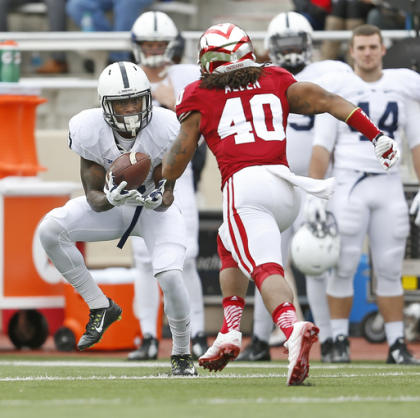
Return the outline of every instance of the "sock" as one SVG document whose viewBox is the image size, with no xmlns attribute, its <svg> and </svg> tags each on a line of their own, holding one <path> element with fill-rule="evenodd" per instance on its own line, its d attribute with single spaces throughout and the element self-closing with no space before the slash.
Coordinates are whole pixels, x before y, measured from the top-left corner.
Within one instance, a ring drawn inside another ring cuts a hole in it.
<svg viewBox="0 0 420 418">
<path fill-rule="evenodd" d="M 173 343 L 172 348 L 172 355 L 179 355 L 190 354 L 190 332 L 191 334 L 190 319 L 188 315 L 186 318 L 180 319 L 174 319 L 167 316 L 168 322 L 171 331 Z"/>
<path fill-rule="evenodd" d="M 79 266 L 70 271 L 65 272 L 63 275 L 66 279 L 75 289 L 80 295 L 90 308 L 88 309 L 97 309 L 102 308 L 109 307 L 109 303 L 108 299 L 96 283 L 87 269 L 83 266 Z"/>
<path fill-rule="evenodd" d="M 268 343 L 271 333 L 273 329 L 273 322 L 270 314 L 266 308 L 263 301 L 262 297 L 258 289 L 255 289 L 254 306 L 254 313 L 253 317 L 254 321 L 253 330 L 253 335 L 257 337 L 260 340 Z"/>
<path fill-rule="evenodd" d="M 385 332 L 387 340 L 389 346 L 391 346 L 395 343 L 398 338 L 404 338 L 404 325 L 402 321 L 395 321 L 393 322 L 389 322 L 385 323 Z"/>
<path fill-rule="evenodd" d="M 141 328 L 143 335 L 148 334 L 156 338 L 158 331 L 157 327 L 158 323 L 160 306 L 160 292 L 158 283 L 153 274 L 152 264 L 149 262 L 145 262 L 135 259 L 136 274 L 135 281 L 135 310 L 136 314 L 139 319 Z"/>
<path fill-rule="evenodd" d="M 332 319 L 331 322 L 332 336 L 334 341 L 338 337 L 336 336 L 343 335 L 348 336 L 349 332 L 349 320 L 340 318 L 341 319 Z"/>
<path fill-rule="evenodd" d="M 193 258 L 186 258 L 184 265 L 183 276 L 186 287 L 189 294 L 191 307 L 191 332 L 192 336 L 196 336 L 198 333 L 202 333 L 205 329 L 204 322 L 204 304 L 201 280 L 198 274 L 195 259 Z"/>
<path fill-rule="evenodd" d="M 224 311 L 224 321 L 220 332 L 224 334 L 232 330 L 240 331 L 240 323 L 245 304 L 244 299 L 238 296 L 224 297 L 222 303 Z"/>
<path fill-rule="evenodd" d="M 306 278 L 306 285 L 308 302 L 312 313 L 315 325 L 320 328 L 319 335 L 319 339 L 320 343 L 325 342 L 328 338 L 332 338 L 331 322 L 326 292 L 327 277 L 321 276 L 312 277 L 307 275 Z"/>
<path fill-rule="evenodd" d="M 297 322 L 297 317 L 295 308 L 291 302 L 285 302 L 276 307 L 273 312 L 272 315 L 273 322 L 278 326 L 285 335 L 288 340 L 293 330 L 293 324 Z"/>
<path fill-rule="evenodd" d="M 172 350 L 172 354 L 190 354 L 190 335 L 191 331 L 190 322 L 190 310 L 189 297 L 184 282 L 181 271 L 175 270 L 169 270 L 157 274 L 156 276 L 164 294 L 164 309 L 168 319 L 168 323 L 171 330 L 173 343 Z"/>
</svg>

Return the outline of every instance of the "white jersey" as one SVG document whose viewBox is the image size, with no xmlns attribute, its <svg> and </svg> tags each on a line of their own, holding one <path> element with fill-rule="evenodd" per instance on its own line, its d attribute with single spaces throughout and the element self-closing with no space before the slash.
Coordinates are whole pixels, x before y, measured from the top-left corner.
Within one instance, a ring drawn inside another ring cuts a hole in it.
<svg viewBox="0 0 420 418">
<path fill-rule="evenodd" d="M 304 115 L 289 113 L 286 135 L 287 139 L 287 157 L 290 168 L 294 173 L 307 176 L 312 149 L 312 144 L 314 132 L 314 127 L 315 115 Z M 329 72 L 352 72 L 351 67 L 343 62 L 330 60 L 324 60 L 307 65 L 301 72 L 294 76 L 299 81 L 307 81 L 316 82 L 317 79 Z"/>
<path fill-rule="evenodd" d="M 161 83 L 166 84 L 171 83 L 174 89 L 175 99 L 181 91 L 190 83 L 199 79 L 201 74 L 199 66 L 191 64 L 177 64 L 168 67 L 167 70 L 166 77 L 162 80 L 158 82 L 151 83 L 151 89 L 152 93 Z M 155 106 L 160 106 L 160 103 L 154 99 L 152 104 Z"/>
<path fill-rule="evenodd" d="M 404 132 L 411 148 L 420 144 L 420 114 L 415 106 L 413 110 L 411 105 L 412 101 L 420 101 L 420 75 L 410 69 L 388 69 L 383 71 L 383 76 L 376 82 L 366 82 L 353 73 L 330 74 L 320 82 L 323 87 L 332 92 L 338 94 L 361 108 L 384 134 L 393 138 L 401 145 L 402 136 Z M 346 123 L 339 121 L 326 113 L 316 118 L 314 144 L 323 146 L 329 151 L 334 153 L 334 168 L 339 169 L 349 169 L 372 173 L 383 173 L 383 169 L 376 158 L 370 141 L 358 132 L 349 127 Z M 390 173 L 398 171 L 397 163 L 389 171 Z"/>
<path fill-rule="evenodd" d="M 108 170 L 114 160 L 123 153 L 117 146 L 112 129 L 105 121 L 103 115 L 103 110 L 100 108 L 91 108 L 83 111 L 73 117 L 69 123 L 69 144 L 70 148 L 83 158 L 95 162 Z M 149 124 L 138 133 L 131 150 L 148 154 L 151 159 L 151 169 L 144 183 L 147 193 L 153 190 L 155 186 L 152 176 L 155 167 L 161 164 L 163 156 L 177 136 L 180 126 L 178 121 L 174 112 L 163 108 L 155 107 L 153 110 L 153 115 Z"/>
</svg>

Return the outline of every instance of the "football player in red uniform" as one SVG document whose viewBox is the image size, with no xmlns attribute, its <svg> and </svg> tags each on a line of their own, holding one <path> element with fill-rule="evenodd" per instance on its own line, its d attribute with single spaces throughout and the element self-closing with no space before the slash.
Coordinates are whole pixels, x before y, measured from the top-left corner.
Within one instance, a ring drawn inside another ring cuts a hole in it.
<svg viewBox="0 0 420 418">
<path fill-rule="evenodd" d="M 178 97 L 176 110 L 182 129 L 163 161 L 163 176 L 168 180 L 176 180 L 182 173 L 193 155 L 201 133 L 216 158 L 222 177 L 223 205 L 223 223 L 219 230 L 218 249 L 222 263 L 220 282 L 223 295 L 224 323 L 214 343 L 199 360 L 200 365 L 211 370 L 221 370 L 239 354 L 241 344 L 240 321 L 244 306 L 244 300 L 249 278 L 254 280 L 275 323 L 284 333 L 287 339 L 285 345 L 289 351 L 288 385 L 301 384 L 308 375 L 310 350 L 319 330 L 311 322 L 297 321 L 292 292 L 284 277 L 281 254 L 281 232 L 291 225 L 297 214 L 300 202 L 295 186 L 327 200 L 333 192 L 335 179 L 317 180 L 295 175 L 288 168 L 285 131 L 288 113 L 313 114 L 327 112 L 363 133 L 375 143 L 375 155 L 386 169 L 398 159 L 399 152 L 393 140 L 383 135 L 361 110 L 339 96 L 330 93 L 313 83 L 296 81 L 292 74 L 282 68 L 256 63 L 252 42 L 243 30 L 229 22 L 212 26 L 201 36 L 199 57 L 202 73 L 201 80 L 189 84 Z"/>
</svg>

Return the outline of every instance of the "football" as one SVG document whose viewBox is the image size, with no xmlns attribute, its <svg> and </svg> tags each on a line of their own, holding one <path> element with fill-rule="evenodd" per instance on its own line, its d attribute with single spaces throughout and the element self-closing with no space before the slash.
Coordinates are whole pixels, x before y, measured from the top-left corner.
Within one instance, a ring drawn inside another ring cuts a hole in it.
<svg viewBox="0 0 420 418">
<path fill-rule="evenodd" d="M 118 185 L 123 181 L 127 182 L 126 190 L 136 189 L 141 186 L 147 177 L 151 167 L 151 160 L 149 155 L 139 152 L 131 152 L 125 153 L 115 159 L 108 171 L 107 176 L 111 170 L 112 172 L 114 184 Z"/>
</svg>

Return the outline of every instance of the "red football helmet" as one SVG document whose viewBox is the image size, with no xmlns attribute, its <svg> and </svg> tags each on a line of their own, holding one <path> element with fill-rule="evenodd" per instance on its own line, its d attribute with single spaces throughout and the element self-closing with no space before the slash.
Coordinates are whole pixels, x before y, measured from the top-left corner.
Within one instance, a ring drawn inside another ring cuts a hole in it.
<svg viewBox="0 0 420 418">
<path fill-rule="evenodd" d="M 248 35 L 242 29 L 235 25 L 230 23 L 223 23 L 212 26 L 204 32 L 199 41 L 199 63 L 204 73 L 222 72 L 226 72 L 250 66 L 260 66 L 256 62 L 253 45 Z"/>
</svg>

